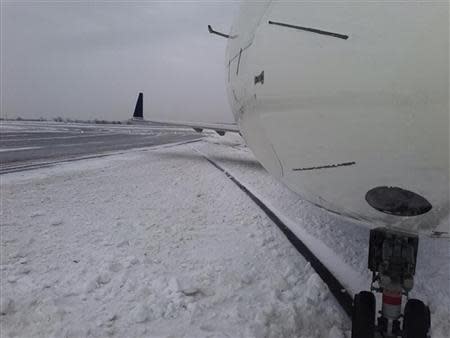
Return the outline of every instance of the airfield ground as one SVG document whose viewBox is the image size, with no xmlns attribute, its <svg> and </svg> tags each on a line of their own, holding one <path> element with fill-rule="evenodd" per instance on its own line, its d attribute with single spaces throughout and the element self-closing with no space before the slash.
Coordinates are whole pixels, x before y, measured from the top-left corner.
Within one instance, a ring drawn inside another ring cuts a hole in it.
<svg viewBox="0 0 450 338">
<path fill-rule="evenodd" d="M 201 136 L 190 129 L 177 129 L 169 127 L 151 126 L 143 124 L 127 125 L 113 125 L 70 123 L 40 122 L 23 121 L 1 121 L 0 147 L 0 163 L 3 168 L 14 168 L 18 166 L 64 159 L 94 156 L 107 152 L 138 148 L 197 139 Z"/>
<path fill-rule="evenodd" d="M 334 338 L 349 337 L 350 321 L 312 268 L 257 206 L 222 173 L 205 160 L 202 153 L 228 170 L 275 211 L 327 266 L 352 293 L 368 287 L 370 276 L 366 268 L 368 229 L 317 208 L 302 200 L 271 177 L 259 164 L 238 135 L 217 136 L 210 134 L 200 141 L 188 144 L 151 146 L 102 157 L 58 164 L 50 167 L 1 175 L 1 336 L 10 337 L 282 337 L 317 337 Z M 432 313 L 432 338 L 446 337 L 450 329 L 449 239 L 423 237 L 421 241 L 416 284 L 413 295 L 429 303 Z M 34 132 L 36 128 L 24 126 L 19 132 Z M 115 133 L 115 128 L 104 127 L 105 132 Z"/>
</svg>

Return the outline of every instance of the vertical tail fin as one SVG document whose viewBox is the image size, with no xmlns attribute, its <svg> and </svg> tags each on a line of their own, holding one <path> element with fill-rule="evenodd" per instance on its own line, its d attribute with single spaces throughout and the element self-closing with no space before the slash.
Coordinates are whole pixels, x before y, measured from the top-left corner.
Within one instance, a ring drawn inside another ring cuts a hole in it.
<svg viewBox="0 0 450 338">
<path fill-rule="evenodd" d="M 137 100 L 133 116 L 134 119 L 143 119 L 143 94 L 144 93 L 140 92 Z"/>
</svg>

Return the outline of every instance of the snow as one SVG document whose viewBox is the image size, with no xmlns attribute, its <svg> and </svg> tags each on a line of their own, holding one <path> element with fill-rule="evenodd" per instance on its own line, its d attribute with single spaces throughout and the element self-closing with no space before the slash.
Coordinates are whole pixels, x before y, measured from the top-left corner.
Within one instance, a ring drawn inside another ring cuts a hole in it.
<svg viewBox="0 0 450 338">
<path fill-rule="evenodd" d="M 182 128 L 160 125 L 155 125 L 143 122 L 132 124 L 97 124 L 66 122 L 40 121 L 20 121 L 2 120 L 0 123 L 0 129 L 3 137 L 7 138 L 11 137 L 16 137 L 17 132 L 25 132 L 29 134 L 48 133 L 54 133 L 55 135 L 50 138 L 40 138 L 43 139 L 66 138 L 71 138 L 74 136 L 58 136 L 57 134 L 70 132 L 81 133 L 90 132 L 91 134 L 96 133 L 115 133 L 138 134 L 142 135 L 149 134 L 154 134 L 160 131 L 170 131 L 176 134 L 188 130 L 193 130 L 189 128 Z M 76 135 L 77 139 L 82 136 Z"/>
<path fill-rule="evenodd" d="M 213 136 L 196 143 L 115 154 L 104 158 L 77 161 L 43 169 L 1 175 L 1 337 L 317 337 L 334 338 L 349 337 L 350 322 L 317 274 L 258 207 L 221 172 L 208 163 L 196 150 L 200 151 L 227 169 L 276 211 L 353 293 L 368 286 L 369 275 L 366 268 L 368 235 L 366 228 L 325 212 L 303 201 L 271 177 L 256 161 L 238 135 L 228 135 L 222 138 Z M 421 250 L 415 294 L 430 304 L 433 315 L 433 337 L 446 337 L 449 329 L 449 239 L 421 238 Z"/>
<path fill-rule="evenodd" d="M 241 138 L 236 135 L 227 135 L 226 139 L 210 138 L 203 141 L 209 145 L 196 147 L 204 154 L 218 163 L 237 178 L 277 214 L 290 228 L 297 236 L 305 242 L 314 253 L 339 279 L 351 292 L 355 293 L 368 288 L 371 280 L 371 275 L 367 268 L 369 232 L 369 227 L 364 227 L 362 223 L 346 219 L 340 216 L 326 212 L 302 199 L 268 174 L 255 160 L 249 149 L 244 146 Z M 448 237 L 436 238 L 421 235 L 419 246 L 418 262 L 415 279 L 415 286 L 410 296 L 425 301 L 430 307 L 432 315 L 432 337 L 447 337 L 450 327 L 450 243 Z M 448 232 L 449 224 L 447 219 L 438 227 Z M 378 298 L 378 304 L 382 299 Z"/>
<path fill-rule="evenodd" d="M 2 330 L 5 336 L 32 337 L 102 337 L 107 336 L 130 337 L 182 337 L 255 337 L 268 336 L 327 337 L 330 329 L 343 333 L 349 330 L 349 323 L 323 283 L 277 229 L 252 202 L 221 173 L 196 154 L 188 145 L 145 152 L 132 152 L 101 159 L 80 161 L 51 168 L 2 176 L 2 313 Z"/>
<path fill-rule="evenodd" d="M 0 152 L 19 151 L 30 150 L 35 149 L 39 149 L 42 147 L 21 147 L 19 148 L 4 148 L 0 149 Z"/>
</svg>

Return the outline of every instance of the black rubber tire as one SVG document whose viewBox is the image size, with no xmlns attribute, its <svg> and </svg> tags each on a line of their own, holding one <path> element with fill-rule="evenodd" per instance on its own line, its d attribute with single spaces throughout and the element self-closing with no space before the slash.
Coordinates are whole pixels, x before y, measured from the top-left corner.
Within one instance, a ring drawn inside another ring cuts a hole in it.
<svg viewBox="0 0 450 338">
<path fill-rule="evenodd" d="M 422 301 L 415 299 L 409 299 L 405 307 L 404 315 L 403 328 L 403 338 L 427 338 L 431 322 L 430 313 L 429 309 Z"/>
<path fill-rule="evenodd" d="M 355 295 L 354 299 L 352 319 L 352 338 L 374 338 L 375 328 L 376 302 L 373 292 L 363 291 Z"/>
</svg>

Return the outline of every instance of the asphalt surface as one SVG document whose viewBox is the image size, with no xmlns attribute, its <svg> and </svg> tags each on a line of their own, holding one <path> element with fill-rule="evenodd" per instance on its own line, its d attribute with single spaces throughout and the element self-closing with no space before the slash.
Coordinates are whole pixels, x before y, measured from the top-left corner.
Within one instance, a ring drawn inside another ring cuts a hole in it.
<svg viewBox="0 0 450 338">
<path fill-rule="evenodd" d="M 37 122 L 6 122 L 2 121 L 0 131 L 0 172 L 9 171 L 13 168 L 20 168 L 30 164 L 54 162 L 66 159 L 73 159 L 96 155 L 100 155 L 111 152 L 136 148 L 146 147 L 178 142 L 183 142 L 197 139 L 202 136 L 190 130 L 183 130 L 167 127 L 157 127 L 142 125 L 92 125 Z"/>
</svg>

